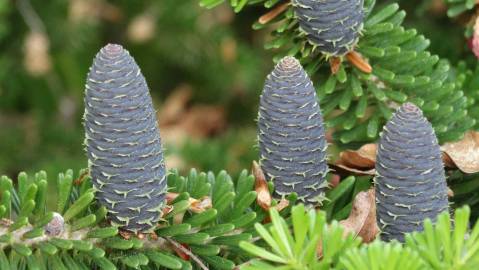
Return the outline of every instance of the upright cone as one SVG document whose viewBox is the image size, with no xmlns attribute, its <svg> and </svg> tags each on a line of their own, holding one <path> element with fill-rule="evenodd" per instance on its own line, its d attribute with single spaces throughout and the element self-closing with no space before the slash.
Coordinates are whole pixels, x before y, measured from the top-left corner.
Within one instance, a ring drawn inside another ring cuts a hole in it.
<svg viewBox="0 0 479 270">
<path fill-rule="evenodd" d="M 363 5 L 363 0 L 293 0 L 292 2 L 299 24 L 301 31 L 305 33 L 310 43 L 319 49 L 322 53 L 333 56 L 341 56 L 353 49 L 357 42 L 361 31 L 363 27 L 364 14 Z"/>
<path fill-rule="evenodd" d="M 89 73 L 86 85 L 84 122 L 86 135 L 85 141 L 91 175 L 94 186 L 97 190 L 96 195 L 98 201 L 108 209 L 110 219 L 112 223 L 132 232 L 147 232 L 153 229 L 160 218 L 160 211 L 165 201 L 166 185 L 166 177 L 159 131 L 155 112 L 146 82 L 133 58 L 120 45 L 108 44 L 97 54 Z"/>
<path fill-rule="evenodd" d="M 404 234 L 413 231 L 422 231 L 424 219 L 429 218 L 435 221 L 438 214 L 448 209 L 447 188 L 444 169 L 439 145 L 433 129 L 418 107 L 411 103 L 404 103 L 384 127 L 380 140 L 378 148 L 376 167 L 377 174 L 375 178 L 377 222 L 381 232 L 381 239 L 387 241 L 395 239 L 404 242 Z"/>
<path fill-rule="evenodd" d="M 275 193 L 280 196 L 296 192 L 301 200 L 307 203 L 314 204 L 320 200 L 327 185 L 326 176 L 328 169 L 326 157 L 326 151 L 327 145 L 322 117 L 315 90 L 311 81 L 297 60 L 292 57 L 285 57 L 278 63 L 273 71 L 267 78 L 260 100 L 258 123 L 258 137 L 261 157 L 260 158 L 261 166 L 266 175 L 267 180 L 273 180 L 275 187 Z"/>
</svg>

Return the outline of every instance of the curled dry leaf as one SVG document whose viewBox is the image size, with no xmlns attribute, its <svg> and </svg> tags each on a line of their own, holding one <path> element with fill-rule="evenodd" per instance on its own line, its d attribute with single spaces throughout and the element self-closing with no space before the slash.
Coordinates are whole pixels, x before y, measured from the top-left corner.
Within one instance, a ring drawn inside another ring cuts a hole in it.
<svg viewBox="0 0 479 270">
<path fill-rule="evenodd" d="M 443 157 L 444 162 L 447 167 L 455 167 L 459 168 L 462 172 L 471 174 L 479 172 L 479 132 L 475 131 L 468 131 L 462 140 L 455 142 L 447 143 L 440 147 L 444 154 Z"/>
<path fill-rule="evenodd" d="M 374 168 L 376 161 L 377 144 L 366 144 L 357 150 L 347 150 L 340 153 L 340 158 L 339 162 L 344 165 L 356 168 Z"/>
<path fill-rule="evenodd" d="M 345 233 L 351 233 L 362 238 L 363 242 L 368 243 L 374 240 L 379 232 L 379 229 L 377 225 L 376 217 L 375 193 L 374 189 L 369 189 L 371 190 L 361 192 L 357 194 L 353 202 L 351 212 L 348 218 L 344 220 L 340 221 L 340 223 L 345 229 Z"/>
<path fill-rule="evenodd" d="M 367 175 L 374 176 L 376 172 L 376 171 L 374 168 L 370 169 L 359 169 L 351 168 L 347 166 L 340 164 L 334 164 L 330 166 L 338 173 L 346 172 L 346 174 L 348 174 L 352 173 L 355 175 L 362 176 Z"/>
<path fill-rule="evenodd" d="M 377 144 L 366 144 L 357 150 L 347 150 L 340 153 L 339 158 L 336 162 L 333 167 L 338 171 L 343 170 L 347 172 L 351 172 L 360 175 L 374 175 L 375 173 L 376 154 L 377 150 Z"/>
<path fill-rule="evenodd" d="M 444 144 L 441 148 L 443 152 L 442 156 L 445 167 L 452 168 L 457 168 L 466 173 L 474 173 L 479 172 L 479 132 L 474 131 L 470 131 L 465 134 L 463 139 L 459 141 Z M 358 175 L 375 175 L 375 169 L 377 144 L 366 144 L 357 150 L 347 150 L 340 153 L 339 158 L 336 163 L 330 165 L 338 172 L 352 173 Z"/>
<path fill-rule="evenodd" d="M 252 171 L 253 176 L 254 174 L 255 180 L 255 190 L 257 193 L 257 202 L 260 207 L 267 211 L 270 209 L 271 205 L 272 198 L 268 188 L 268 185 L 263 172 L 261 168 L 257 162 L 253 160 Z"/>
</svg>

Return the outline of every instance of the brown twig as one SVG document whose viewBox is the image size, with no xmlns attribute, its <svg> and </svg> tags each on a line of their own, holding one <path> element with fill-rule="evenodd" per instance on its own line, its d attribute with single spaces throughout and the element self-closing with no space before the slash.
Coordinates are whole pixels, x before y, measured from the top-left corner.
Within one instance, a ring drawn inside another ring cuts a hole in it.
<svg viewBox="0 0 479 270">
<path fill-rule="evenodd" d="M 177 249 L 189 256 L 190 258 L 191 259 L 196 262 L 201 269 L 205 270 L 209 270 L 209 268 L 202 262 L 200 258 L 199 258 L 188 249 L 183 246 L 179 243 L 168 237 L 165 237 L 166 240 Z"/>
<path fill-rule="evenodd" d="M 286 10 L 290 4 L 290 1 L 288 1 L 276 7 L 270 11 L 263 15 L 258 19 L 258 22 L 261 24 L 265 24 L 269 22 L 275 18 L 280 14 Z"/>
</svg>

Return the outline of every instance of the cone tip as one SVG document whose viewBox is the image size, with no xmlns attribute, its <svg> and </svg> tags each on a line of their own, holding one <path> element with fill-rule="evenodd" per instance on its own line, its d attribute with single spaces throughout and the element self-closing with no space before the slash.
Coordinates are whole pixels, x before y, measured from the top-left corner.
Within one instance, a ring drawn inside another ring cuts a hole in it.
<svg viewBox="0 0 479 270">
<path fill-rule="evenodd" d="M 422 115 L 422 112 L 420 108 L 414 104 L 410 102 L 406 102 L 401 106 L 401 110 L 405 112 L 406 113 L 413 114 Z"/>
<path fill-rule="evenodd" d="M 123 51 L 124 50 L 122 46 L 118 44 L 117 44 L 110 43 L 105 46 L 104 46 L 102 50 L 104 53 L 105 54 L 109 56 L 116 56 L 120 55 Z"/>
<path fill-rule="evenodd" d="M 282 58 L 278 64 L 279 67 L 283 69 L 296 69 L 301 66 L 299 61 L 295 58 L 291 56 L 287 56 L 283 58 Z"/>
</svg>

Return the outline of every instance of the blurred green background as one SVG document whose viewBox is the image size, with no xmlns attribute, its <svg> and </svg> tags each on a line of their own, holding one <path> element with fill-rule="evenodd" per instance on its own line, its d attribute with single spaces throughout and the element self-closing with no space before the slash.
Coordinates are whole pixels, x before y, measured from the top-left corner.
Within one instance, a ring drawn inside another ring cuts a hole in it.
<svg viewBox="0 0 479 270">
<path fill-rule="evenodd" d="M 117 1 L 95 0 L 0 0 L 0 174 L 15 175 L 20 171 L 33 172 L 42 169 L 53 175 L 70 168 L 77 170 L 86 166 L 86 158 L 83 151 L 83 129 L 82 124 L 84 83 L 88 70 L 97 51 L 107 43 L 118 43 L 127 48 L 139 64 L 148 83 L 157 109 L 166 155 L 167 166 L 185 170 L 191 167 L 215 171 L 226 169 L 234 174 L 250 166 L 252 160 L 257 158 L 255 122 L 258 99 L 266 75 L 272 67 L 271 53 L 262 48 L 264 41 L 268 39 L 268 30 L 254 31 L 250 25 L 266 11 L 261 7 L 252 7 L 237 15 L 225 4 L 211 11 L 200 8 L 197 0 Z M 431 51 L 449 59 L 454 64 L 465 55 L 469 55 L 461 21 L 447 19 L 442 0 L 404 1 L 398 1 L 408 13 L 407 26 L 416 28 L 431 40 Z M 377 1 L 383 3 L 392 1 Z"/>
</svg>

